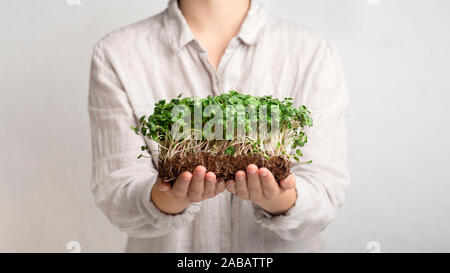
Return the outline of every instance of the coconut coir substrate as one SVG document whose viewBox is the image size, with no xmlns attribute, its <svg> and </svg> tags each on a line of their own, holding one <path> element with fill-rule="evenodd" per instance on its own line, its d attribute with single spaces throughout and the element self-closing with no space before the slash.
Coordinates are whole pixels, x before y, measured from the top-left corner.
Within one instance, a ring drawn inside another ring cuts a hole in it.
<svg viewBox="0 0 450 273">
<path fill-rule="evenodd" d="M 279 182 L 285 178 L 290 174 L 290 168 L 291 164 L 289 160 L 280 156 L 276 156 L 266 159 L 260 156 L 249 156 L 243 155 L 239 156 L 223 155 L 213 155 L 202 151 L 201 153 L 191 154 L 184 156 L 177 155 L 165 160 L 165 162 L 159 162 L 159 177 L 166 181 L 173 181 L 182 173 L 186 171 L 193 172 L 196 167 L 200 165 L 204 166 L 209 171 L 215 173 L 216 177 L 219 181 L 226 181 L 231 179 L 235 179 L 235 174 L 240 170 L 246 171 L 247 165 L 254 164 L 260 168 L 264 167 L 271 171 L 274 176 L 276 181 Z"/>
</svg>

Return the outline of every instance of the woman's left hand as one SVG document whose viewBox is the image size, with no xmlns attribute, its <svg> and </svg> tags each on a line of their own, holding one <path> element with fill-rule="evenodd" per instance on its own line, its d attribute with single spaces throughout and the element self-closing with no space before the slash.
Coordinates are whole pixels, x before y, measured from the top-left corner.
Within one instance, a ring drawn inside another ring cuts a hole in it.
<svg viewBox="0 0 450 273">
<path fill-rule="evenodd" d="M 235 176 L 235 180 L 230 180 L 226 182 L 226 186 L 227 190 L 234 194 L 236 194 L 239 198 L 251 201 L 258 205 L 266 211 L 273 215 L 281 214 L 287 211 L 294 206 L 297 195 L 295 187 L 296 181 L 294 176 L 290 175 L 278 184 L 273 175 L 267 168 L 262 168 L 258 169 L 257 165 L 251 164 L 247 168 L 247 172 L 242 171 L 238 171 Z"/>
</svg>

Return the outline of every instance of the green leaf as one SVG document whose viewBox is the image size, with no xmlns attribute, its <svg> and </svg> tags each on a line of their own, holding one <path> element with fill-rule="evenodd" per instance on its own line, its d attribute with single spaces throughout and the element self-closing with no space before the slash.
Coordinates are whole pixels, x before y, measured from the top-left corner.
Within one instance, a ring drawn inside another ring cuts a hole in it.
<svg viewBox="0 0 450 273">
<path fill-rule="evenodd" d="M 228 147 L 226 150 L 225 148 L 225 153 L 229 155 L 234 155 L 235 151 L 235 148 L 232 146 Z"/>
<path fill-rule="evenodd" d="M 216 147 L 214 151 L 222 151 L 226 154 L 236 155 L 237 151 L 251 155 L 258 155 L 265 158 L 275 155 L 281 155 L 290 158 L 285 149 L 289 147 L 295 150 L 294 156 L 298 158 L 303 156 L 299 148 L 304 146 L 308 139 L 305 131 L 305 127 L 311 127 L 313 123 L 310 112 L 304 104 L 295 108 L 293 98 L 276 99 L 272 95 L 256 96 L 245 94 L 232 90 L 217 96 L 209 96 L 205 98 L 189 97 L 182 98 L 182 93 L 175 98 L 168 100 L 161 99 L 156 103 L 152 115 L 144 115 L 140 117 L 138 126 L 130 127 L 137 135 L 141 134 L 150 140 L 158 142 L 160 148 L 169 152 L 168 156 L 178 153 L 196 152 L 200 149 L 207 152 Z M 186 137 L 175 141 L 171 135 L 171 129 L 176 123 L 183 128 L 203 128 L 210 119 L 218 115 L 204 116 L 196 124 L 192 118 L 190 122 L 186 122 L 184 118 L 189 113 L 194 117 L 195 109 L 203 108 L 210 105 L 218 105 L 223 111 L 223 119 L 218 119 L 219 125 L 223 123 L 224 136 L 228 136 L 226 140 L 206 139 L 207 134 L 203 132 L 199 135 L 202 139 L 193 141 Z M 268 129 L 273 127 L 275 121 L 279 126 L 279 131 L 269 138 L 262 139 L 260 135 L 253 131 L 253 124 L 257 124 L 261 128 L 264 124 Z M 233 138 L 238 127 L 247 135 L 236 143 Z M 172 117 L 172 110 L 179 105 L 185 106 L 186 111 L 182 112 L 176 117 Z M 236 131 L 231 133 L 227 130 L 230 124 L 226 118 L 231 117 L 231 123 Z M 232 106 L 231 110 L 226 106 Z M 267 115 L 263 115 L 263 110 Z M 252 111 L 250 115 L 248 110 Z"/>
<path fill-rule="evenodd" d="M 129 127 L 138 135 L 139 135 L 139 129 L 137 127 L 133 126 Z"/>
</svg>

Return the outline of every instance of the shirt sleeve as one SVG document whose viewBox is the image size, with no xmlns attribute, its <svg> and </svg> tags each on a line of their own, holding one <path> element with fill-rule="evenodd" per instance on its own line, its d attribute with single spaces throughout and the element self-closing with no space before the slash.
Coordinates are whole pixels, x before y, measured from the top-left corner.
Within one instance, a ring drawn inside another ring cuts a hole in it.
<svg viewBox="0 0 450 273">
<path fill-rule="evenodd" d="M 150 198 L 151 189 L 156 180 L 158 174 L 150 159 L 137 159 L 141 146 L 147 145 L 143 137 L 135 134 L 129 127 L 137 125 L 138 121 L 134 114 L 121 80 L 117 73 L 107 51 L 100 41 L 95 48 L 92 58 L 88 108 L 90 117 L 93 157 L 91 188 L 97 205 L 107 217 L 112 224 L 133 237 L 157 237 L 165 235 L 173 230 L 184 226 L 193 219 L 200 208 L 200 204 L 194 203 L 178 215 L 169 215 L 162 212 L 154 205 Z"/>
<path fill-rule="evenodd" d="M 311 111 L 314 123 L 313 127 L 307 130 L 308 142 L 302 150 L 303 154 L 302 160 L 312 160 L 312 164 L 293 163 L 291 170 L 296 179 L 297 200 L 294 206 L 284 214 L 276 216 L 272 216 L 254 204 L 254 214 L 257 222 L 276 233 L 285 240 L 305 240 L 316 235 L 335 219 L 338 208 L 343 204 L 346 191 L 350 183 L 349 173 L 347 163 L 347 122 L 348 94 L 343 70 L 340 57 L 334 45 L 328 41 L 324 41 L 317 61 L 311 65 L 314 69 L 310 80 L 306 80 L 305 86 L 310 86 L 307 92 L 300 92 L 294 96 L 295 102 L 305 104 Z"/>
</svg>

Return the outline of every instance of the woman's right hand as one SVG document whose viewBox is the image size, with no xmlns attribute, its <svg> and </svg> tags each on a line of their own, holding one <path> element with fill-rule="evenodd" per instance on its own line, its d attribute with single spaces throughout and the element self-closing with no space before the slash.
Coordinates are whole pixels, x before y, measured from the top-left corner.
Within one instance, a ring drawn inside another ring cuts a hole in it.
<svg viewBox="0 0 450 273">
<path fill-rule="evenodd" d="M 197 166 L 192 174 L 189 172 L 185 172 L 180 175 L 172 185 L 168 182 L 165 182 L 159 178 L 158 178 L 153 187 L 151 193 L 151 199 L 158 209 L 167 214 L 176 214 L 180 213 L 189 206 L 192 202 L 199 202 L 213 197 L 225 190 L 225 182 L 218 182 L 214 173 L 210 172 L 206 173 L 206 168 L 202 166 Z"/>
</svg>

